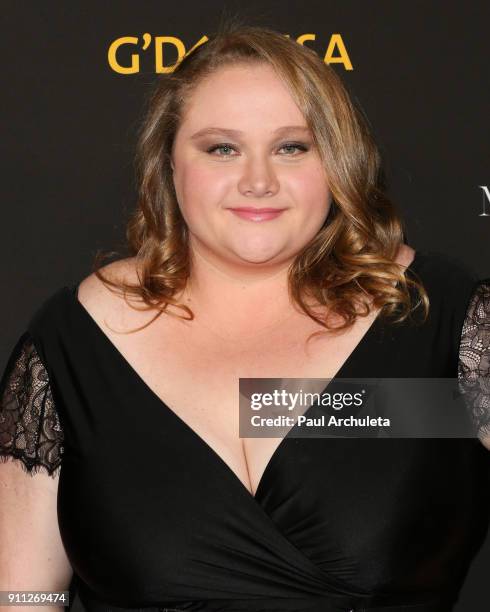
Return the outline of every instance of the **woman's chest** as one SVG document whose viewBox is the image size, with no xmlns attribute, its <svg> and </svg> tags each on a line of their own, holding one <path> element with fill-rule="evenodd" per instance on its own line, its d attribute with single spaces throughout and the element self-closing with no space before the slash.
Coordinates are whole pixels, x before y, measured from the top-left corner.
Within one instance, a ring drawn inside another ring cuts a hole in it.
<svg viewBox="0 0 490 612">
<path fill-rule="evenodd" d="M 197 328 L 189 329 L 178 325 L 155 328 L 152 333 L 125 336 L 108 334 L 111 341 L 131 368 L 130 374 L 137 376 L 160 402 L 161 411 L 171 411 L 214 452 L 224 461 L 239 480 L 253 495 L 256 491 L 266 467 L 281 441 L 282 437 L 240 437 L 240 378 L 271 379 L 270 384 L 279 390 L 286 389 L 291 392 L 299 389 L 319 393 L 326 387 L 325 379 L 333 378 L 357 348 L 375 319 L 374 313 L 358 321 L 354 327 L 339 334 L 322 334 L 307 342 L 309 335 L 323 328 L 304 317 L 290 320 L 288 327 L 273 334 L 264 334 L 236 341 L 220 338 L 206 330 Z"/>
<path fill-rule="evenodd" d="M 342 376 L 437 375 L 435 368 L 426 371 L 422 359 L 427 353 L 435 364 L 432 336 L 425 334 L 414 340 L 414 332 L 381 342 L 366 320 L 364 329 L 356 328 L 357 336 L 326 337 L 302 352 L 297 329 L 246 346 L 214 343 L 207 336 L 129 336 L 113 335 L 108 340 L 91 324 L 77 350 L 66 350 L 67 371 L 56 368 L 56 399 L 60 407 L 67 436 L 59 497 L 60 528 L 73 565 L 89 584 L 107 594 L 124 592 L 148 595 L 146 589 L 160 583 L 163 592 L 180 596 L 183 579 L 186 596 L 199 598 L 208 583 L 207 567 L 239 593 L 245 576 L 259 591 L 262 584 L 284 584 L 286 571 L 301 575 L 314 558 L 320 571 L 328 570 L 333 577 L 357 576 L 359 567 L 368 567 L 373 554 L 380 561 L 380 574 L 373 577 L 371 570 L 354 580 L 367 588 L 387 583 L 393 575 L 391 538 L 386 546 L 385 525 L 397 534 L 397 550 L 411 545 L 414 533 L 420 533 L 424 548 L 439 527 L 438 513 L 458 489 L 463 507 L 455 509 L 453 523 L 461 534 L 451 540 L 457 544 L 468 535 L 458 524 L 457 516 L 471 516 L 467 506 L 473 498 L 462 490 L 468 484 L 470 445 L 427 441 L 315 439 L 239 438 L 239 378 L 332 378 L 342 366 Z M 254 576 L 249 559 L 262 559 L 261 567 L 275 575 Z M 401 353 L 404 357 L 396 371 L 389 367 Z M 436 534 L 434 547 L 440 541 L 445 534 Z"/>
</svg>

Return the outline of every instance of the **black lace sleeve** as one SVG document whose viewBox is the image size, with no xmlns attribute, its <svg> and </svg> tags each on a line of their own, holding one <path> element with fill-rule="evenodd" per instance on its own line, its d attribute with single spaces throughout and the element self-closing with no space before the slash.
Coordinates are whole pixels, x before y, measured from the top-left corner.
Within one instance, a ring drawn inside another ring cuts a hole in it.
<svg viewBox="0 0 490 612">
<path fill-rule="evenodd" d="M 63 451 L 63 432 L 53 400 L 47 371 L 40 358 L 30 333 L 26 331 L 20 337 L 11 353 L 0 383 L 0 462 L 16 459 L 20 460 L 23 470 L 32 476 L 43 469 L 54 478 L 59 472 Z"/>
<path fill-rule="evenodd" d="M 460 391 L 464 394 L 465 403 L 468 407 L 479 439 L 484 443 L 486 447 L 490 448 L 490 278 L 479 281 L 470 299 L 463 325 L 459 353 L 458 370 L 458 378 Z"/>
</svg>

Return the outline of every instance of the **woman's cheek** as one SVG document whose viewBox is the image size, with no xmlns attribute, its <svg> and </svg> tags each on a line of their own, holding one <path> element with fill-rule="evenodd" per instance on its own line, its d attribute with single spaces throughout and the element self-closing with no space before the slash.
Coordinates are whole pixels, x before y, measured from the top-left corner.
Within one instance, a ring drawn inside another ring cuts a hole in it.
<svg viewBox="0 0 490 612">
<path fill-rule="evenodd" d="M 179 175 L 174 180 L 179 204 L 182 209 L 190 209 L 195 203 L 200 191 L 199 184 L 204 186 L 203 179 L 203 172 L 193 167 L 181 167 Z"/>
<path fill-rule="evenodd" d="M 293 187 L 297 204 L 309 210 L 325 210 L 329 208 L 330 196 L 330 192 L 324 178 L 320 172 L 312 172 L 296 178 Z"/>
<path fill-rule="evenodd" d="M 183 188 L 183 192 L 186 197 L 189 197 L 207 200 L 210 197 L 218 198 L 222 191 L 225 183 L 230 179 L 223 175 L 223 171 L 217 168 L 195 165 L 191 168 L 185 169 L 182 178 Z"/>
</svg>

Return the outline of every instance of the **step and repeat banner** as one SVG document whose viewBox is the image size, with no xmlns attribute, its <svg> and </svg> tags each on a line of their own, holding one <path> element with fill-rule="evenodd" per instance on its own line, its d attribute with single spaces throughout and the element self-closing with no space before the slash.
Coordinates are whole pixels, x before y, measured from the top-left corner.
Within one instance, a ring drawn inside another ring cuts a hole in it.
<svg viewBox="0 0 490 612">
<path fill-rule="evenodd" d="M 2 22 L 2 197 L 3 325 L 0 360 L 3 369 L 12 345 L 37 303 L 57 288 L 86 277 L 96 250 L 120 249 L 124 242 L 125 224 L 136 202 L 136 186 L 133 163 L 136 139 L 146 100 L 155 81 L 173 70 L 173 64 L 191 49 L 207 42 L 222 19 L 235 13 L 250 24 L 267 26 L 310 48 L 339 75 L 367 118 L 383 158 L 388 192 L 406 222 L 406 240 L 415 250 L 444 252 L 465 261 L 481 277 L 490 277 L 490 90 L 488 83 L 490 5 L 486 2 L 328 0 L 221 2 L 213 0 L 179 2 L 161 1 L 1 1 Z M 482 610 L 488 603 L 490 544 L 487 538 L 468 575 L 457 611 Z M 73 609 L 84 610 L 76 600 Z"/>
</svg>

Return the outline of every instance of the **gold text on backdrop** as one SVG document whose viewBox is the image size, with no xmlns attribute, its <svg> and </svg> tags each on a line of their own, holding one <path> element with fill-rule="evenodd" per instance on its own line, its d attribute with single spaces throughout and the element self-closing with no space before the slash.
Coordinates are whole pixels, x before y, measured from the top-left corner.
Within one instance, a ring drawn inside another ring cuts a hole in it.
<svg viewBox="0 0 490 612">
<path fill-rule="evenodd" d="M 154 47 L 154 61 L 156 73 L 166 73 L 173 72 L 175 65 L 187 54 L 184 43 L 179 38 L 172 36 L 153 36 L 146 32 L 142 37 L 132 36 L 119 37 L 110 43 L 107 54 L 108 63 L 113 71 L 125 75 L 139 73 L 140 69 L 140 53 Z M 324 54 L 323 61 L 328 64 L 342 64 L 346 70 L 354 70 L 341 34 L 336 33 L 331 35 Z M 177 61 L 169 65 L 164 65 L 164 45 L 173 45 L 177 52 Z M 302 45 L 307 41 L 315 41 L 316 34 L 302 34 L 295 41 Z M 129 53 L 128 62 L 121 63 L 117 57 L 120 50 L 122 55 Z M 204 35 L 189 51 L 206 42 L 209 38 Z"/>
</svg>

